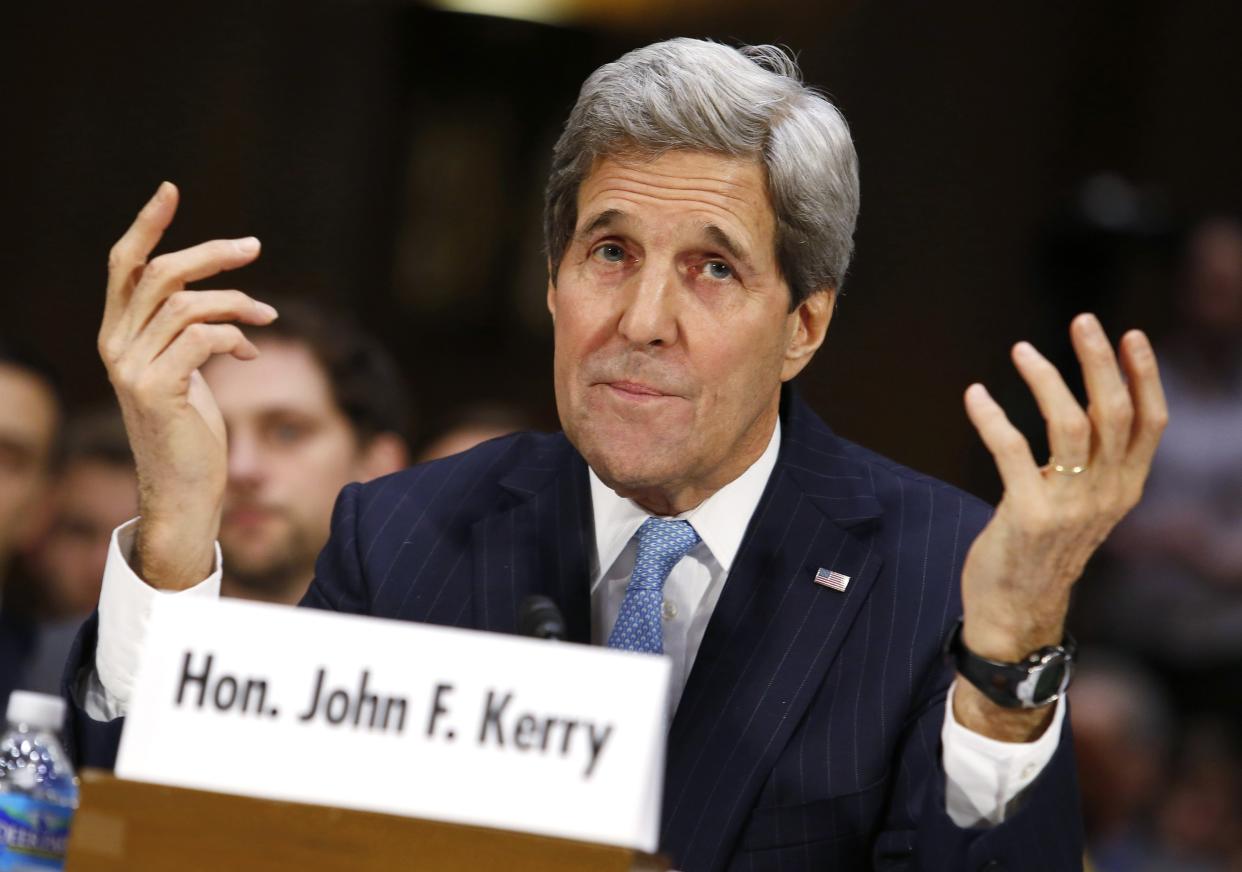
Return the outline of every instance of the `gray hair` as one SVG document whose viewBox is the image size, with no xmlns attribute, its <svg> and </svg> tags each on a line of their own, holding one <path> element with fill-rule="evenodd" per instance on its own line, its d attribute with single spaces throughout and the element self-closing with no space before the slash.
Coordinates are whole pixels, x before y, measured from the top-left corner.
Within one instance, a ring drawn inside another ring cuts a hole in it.
<svg viewBox="0 0 1242 872">
<path fill-rule="evenodd" d="M 763 164 L 776 221 L 776 258 L 791 293 L 791 310 L 813 292 L 841 288 L 853 249 L 853 234 L 860 202 L 856 154 L 844 117 L 829 100 L 803 84 L 796 62 L 782 49 L 774 46 L 731 47 L 708 41 L 680 38 L 639 48 L 596 70 L 585 82 L 556 146 L 545 196 L 544 233 L 553 276 L 572 238 L 577 218 L 577 191 L 598 158 L 624 153 L 656 156 L 671 150 L 688 149 L 759 160 Z"/>
</svg>

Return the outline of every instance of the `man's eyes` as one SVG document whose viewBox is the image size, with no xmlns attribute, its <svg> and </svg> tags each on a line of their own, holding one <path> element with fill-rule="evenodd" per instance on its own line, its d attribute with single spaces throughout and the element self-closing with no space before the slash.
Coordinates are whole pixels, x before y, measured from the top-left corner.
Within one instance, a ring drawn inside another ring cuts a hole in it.
<svg viewBox="0 0 1242 872">
<path fill-rule="evenodd" d="M 727 281 L 736 277 L 734 270 L 727 262 L 720 260 L 707 260 L 691 270 L 715 281 Z M 603 262 L 611 264 L 619 264 L 624 262 L 626 258 L 626 251 L 621 244 L 608 242 L 597 245 L 591 251 L 592 257 Z"/>
<path fill-rule="evenodd" d="M 309 434 L 310 428 L 303 424 L 291 423 L 278 423 L 270 425 L 267 429 L 268 438 L 273 442 L 279 444 L 294 444 Z"/>
<path fill-rule="evenodd" d="M 625 260 L 625 251 L 621 246 L 615 243 L 605 243 L 596 247 L 593 251 L 593 255 L 599 259 L 609 263 L 619 263 Z"/>
<path fill-rule="evenodd" d="M 56 521 L 53 528 L 56 533 L 67 538 L 86 540 L 98 539 L 107 536 L 108 531 L 103 529 L 98 525 L 85 518 L 69 515 L 61 518 Z"/>
</svg>

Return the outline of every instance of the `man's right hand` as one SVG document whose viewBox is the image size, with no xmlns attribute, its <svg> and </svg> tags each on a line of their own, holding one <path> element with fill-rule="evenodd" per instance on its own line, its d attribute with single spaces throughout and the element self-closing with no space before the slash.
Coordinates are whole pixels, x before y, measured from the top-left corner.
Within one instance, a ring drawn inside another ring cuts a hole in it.
<svg viewBox="0 0 1242 872">
<path fill-rule="evenodd" d="M 254 359 L 259 351 L 231 321 L 263 326 L 276 318 L 276 310 L 236 290 L 186 290 L 185 285 L 246 265 L 259 256 L 258 239 L 216 240 L 147 260 L 175 215 L 179 191 L 165 181 L 110 252 L 105 310 L 97 345 L 119 400 L 136 463 L 140 493 L 140 524 L 132 562 L 135 572 L 156 588 L 180 590 L 197 584 L 211 573 L 227 477 L 227 444 L 223 417 L 198 369 L 215 354 L 230 354 L 241 360 Z"/>
</svg>

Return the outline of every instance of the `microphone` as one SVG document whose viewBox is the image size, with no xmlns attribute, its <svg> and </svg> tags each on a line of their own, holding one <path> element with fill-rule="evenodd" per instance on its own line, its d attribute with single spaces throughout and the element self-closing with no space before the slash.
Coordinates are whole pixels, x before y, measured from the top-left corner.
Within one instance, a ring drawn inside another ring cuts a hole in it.
<svg viewBox="0 0 1242 872">
<path fill-rule="evenodd" d="M 521 634 L 529 637 L 562 641 L 566 640 L 567 634 L 564 619 L 557 605 L 546 595 L 532 594 L 522 600 L 518 613 L 518 629 Z"/>
</svg>

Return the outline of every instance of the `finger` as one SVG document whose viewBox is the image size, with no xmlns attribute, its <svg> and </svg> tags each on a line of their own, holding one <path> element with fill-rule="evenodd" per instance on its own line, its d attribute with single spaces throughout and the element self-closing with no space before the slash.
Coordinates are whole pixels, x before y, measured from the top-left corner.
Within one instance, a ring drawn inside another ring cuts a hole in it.
<svg viewBox="0 0 1242 872">
<path fill-rule="evenodd" d="M 256 259 L 260 250 L 259 240 L 253 237 L 230 240 L 215 240 L 157 257 L 145 267 L 126 310 L 124 325 L 131 337 L 144 327 L 164 300 L 173 293 L 183 289 L 186 283 L 208 278 L 225 271 L 241 267 Z"/>
<path fill-rule="evenodd" d="M 262 326 L 271 323 L 277 316 L 277 310 L 237 290 L 180 290 L 168 297 L 133 342 L 132 354 L 137 360 L 150 361 L 157 357 L 191 324 L 239 321 L 246 324 Z"/>
<path fill-rule="evenodd" d="M 1018 495 L 1031 492 L 1041 484 L 1042 477 L 1031 453 L 1028 442 L 1018 429 L 1010 422 L 1003 410 L 980 383 L 969 386 L 965 394 L 965 407 L 970 420 L 994 459 L 1006 491 Z"/>
<path fill-rule="evenodd" d="M 1055 367 L 1028 342 L 1019 342 L 1014 347 L 1012 356 L 1016 367 L 1030 389 L 1045 420 L 1050 451 L 1060 464 L 1073 466 L 1086 465 L 1090 456 L 1092 423 Z"/>
<path fill-rule="evenodd" d="M 258 348 L 251 343 L 237 326 L 230 324 L 211 324 L 195 323 L 183 330 L 161 355 L 152 362 L 148 369 L 149 377 L 160 385 L 160 390 L 167 391 L 177 396 L 183 396 L 188 389 L 190 376 L 213 356 L 219 354 L 229 354 L 240 360 L 255 359 L 259 354 Z"/>
<path fill-rule="evenodd" d="M 1121 344 L 1121 361 L 1126 373 L 1135 411 L 1126 461 L 1128 465 L 1145 470 L 1149 467 L 1169 417 L 1167 403 L 1159 375 L 1157 360 L 1149 340 L 1142 331 L 1134 330 L 1123 336 Z"/>
<path fill-rule="evenodd" d="M 1089 402 L 1088 413 L 1094 429 L 1100 456 L 1105 459 L 1120 459 L 1124 457 L 1130 440 L 1134 411 L 1131 395 L 1124 382 L 1111 344 L 1097 318 L 1089 313 L 1076 317 L 1071 326 L 1071 337 L 1075 352 L 1081 365 Z"/>
<path fill-rule="evenodd" d="M 179 192 L 174 184 L 164 181 L 154 195 L 142 208 L 131 225 L 110 250 L 108 262 L 108 281 L 105 302 L 105 311 L 100 333 L 101 341 L 109 335 L 119 320 L 142 267 L 173 219 L 179 199 Z"/>
</svg>

